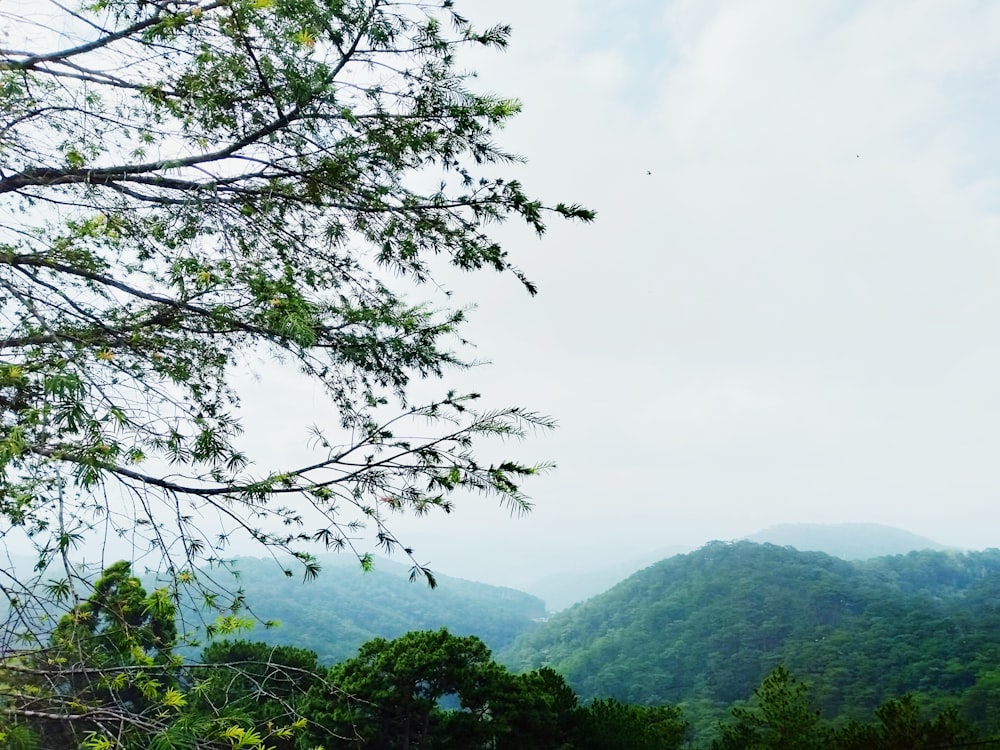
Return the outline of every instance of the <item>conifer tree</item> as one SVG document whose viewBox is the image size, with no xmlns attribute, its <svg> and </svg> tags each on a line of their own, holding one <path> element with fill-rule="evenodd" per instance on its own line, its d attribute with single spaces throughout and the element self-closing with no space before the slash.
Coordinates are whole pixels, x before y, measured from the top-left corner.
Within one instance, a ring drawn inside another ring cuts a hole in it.
<svg viewBox="0 0 1000 750">
<path fill-rule="evenodd" d="M 359 521 L 386 547 L 397 543 L 384 520 L 391 511 L 449 509 L 456 489 L 491 493 L 516 511 L 529 507 L 520 482 L 539 467 L 512 461 L 480 462 L 472 450 L 477 437 L 519 435 L 550 420 L 522 408 L 481 409 L 475 395 L 447 391 L 431 403 L 414 403 L 408 394 L 414 378 L 436 378 L 466 363 L 459 349 L 463 311 L 412 300 L 433 283 L 440 264 L 513 273 L 532 294 L 536 289 L 487 231 L 489 224 L 516 217 L 542 233 L 549 214 L 589 220 L 594 214 L 578 206 L 544 205 L 502 172 L 516 158 L 496 145 L 493 133 L 519 110 L 515 100 L 475 92 L 455 58 L 464 46 L 504 47 L 509 28 L 478 29 L 445 3 L 392 3 L 381 0 L 98 0 L 78 10 L 13 5 L 0 10 L 4 39 L 0 55 L 0 511 L 7 525 L 24 530 L 45 552 L 63 552 L 95 524 L 165 553 L 181 571 L 239 537 L 295 552 L 310 539 L 334 548 L 351 544 Z M 261 360 L 304 375 L 335 410 L 338 423 L 317 426 L 309 460 L 282 467 L 241 449 L 242 405 L 231 375 Z"/>
<path fill-rule="evenodd" d="M 417 402 L 411 385 L 468 365 L 461 330 L 464 314 L 439 293 L 441 268 L 510 273 L 531 295 L 536 289 L 490 232 L 490 225 L 518 219 L 540 234 L 551 216 L 590 221 L 594 214 L 578 205 L 546 204 L 529 194 L 507 169 L 519 159 L 496 144 L 495 133 L 519 111 L 517 100 L 478 92 L 459 59 L 464 48 L 504 48 L 510 31 L 505 25 L 477 28 L 447 1 L 394 3 L 383 0 L 88 0 L 80 7 L 42 0 L 0 6 L 0 521 L 5 541 L 29 539 L 39 556 L 34 574 L 10 570 L 0 580 L 11 613 L 1 641 L 6 655 L 47 647 L 60 610 L 87 600 L 91 577 L 72 568 L 73 548 L 86 544 L 92 560 L 102 539 L 125 537 L 162 577 L 175 598 L 186 585 L 196 588 L 210 607 L 238 610 L 243 598 L 220 599 L 205 564 L 222 565 L 238 542 L 249 540 L 300 560 L 308 577 L 319 572 L 310 545 L 349 549 L 367 567 L 374 546 L 411 552 L 391 531 L 393 512 L 451 511 L 456 491 L 490 494 L 516 512 L 529 508 L 521 482 L 545 465 L 478 458 L 479 439 L 516 437 L 552 421 L 523 407 L 482 408 L 476 395 L 441 387 L 438 399 Z M 334 423 L 315 426 L 300 463 L 277 465 L 242 442 L 246 408 L 232 375 L 259 365 L 305 378 L 304 392 L 321 396 Z M 414 575 L 434 578 L 411 554 Z"/>
</svg>

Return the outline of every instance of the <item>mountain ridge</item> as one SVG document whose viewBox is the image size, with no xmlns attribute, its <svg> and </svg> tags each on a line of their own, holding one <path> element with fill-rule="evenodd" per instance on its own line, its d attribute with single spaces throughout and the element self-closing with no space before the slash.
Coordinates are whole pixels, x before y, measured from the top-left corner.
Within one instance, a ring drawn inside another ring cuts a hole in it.
<svg viewBox="0 0 1000 750">
<path fill-rule="evenodd" d="M 917 551 L 863 561 L 846 561 L 827 554 L 746 541 L 711 543 L 689 554 L 672 557 L 637 573 L 605 593 L 553 616 L 499 655 L 512 669 L 554 668 L 583 698 L 607 697 L 638 704 L 680 703 L 717 720 L 727 705 L 748 695 L 772 668 L 782 665 L 812 683 L 819 704 L 830 717 L 872 710 L 886 699 L 917 691 L 944 705 L 949 700 L 975 721 L 1000 720 L 1000 674 L 996 669 L 1000 656 L 1000 552 Z"/>
<path fill-rule="evenodd" d="M 233 581 L 244 593 L 253 616 L 262 622 L 277 621 L 276 628 L 254 627 L 245 637 L 276 645 L 292 645 L 314 651 L 322 663 L 332 664 L 353 656 L 358 647 L 374 637 L 393 639 L 411 631 L 447 628 L 456 635 L 476 635 L 497 652 L 547 616 L 544 601 L 519 590 L 437 574 L 438 587 L 432 589 L 423 582 L 409 580 L 409 567 L 385 558 L 375 558 L 373 570 L 363 571 L 355 560 L 327 554 L 317 559 L 323 568 L 315 579 L 291 584 L 281 565 L 270 559 L 244 557 L 234 560 L 240 575 Z"/>
</svg>

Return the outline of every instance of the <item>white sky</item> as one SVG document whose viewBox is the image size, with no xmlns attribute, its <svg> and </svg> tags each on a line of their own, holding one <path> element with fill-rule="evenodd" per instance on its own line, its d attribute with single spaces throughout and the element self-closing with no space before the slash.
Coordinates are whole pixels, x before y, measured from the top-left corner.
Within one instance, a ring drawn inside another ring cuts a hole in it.
<svg viewBox="0 0 1000 750">
<path fill-rule="evenodd" d="M 468 281 L 459 292 L 480 304 L 471 333 L 494 365 L 473 375 L 485 394 L 547 411 L 561 420 L 558 433 L 530 443 L 532 453 L 558 461 L 560 470 L 530 487 L 538 509 L 516 522 L 464 507 L 452 518 L 431 524 L 418 549 L 449 573 L 514 582 L 541 570 L 579 567 L 665 545 L 741 537 L 773 523 L 866 521 L 895 525 L 949 544 L 976 548 L 1000 545 L 1000 258 L 997 101 L 1000 78 L 1000 4 L 977 2 L 867 2 L 772 0 L 753 2 L 599 2 L 564 0 L 465 5 L 469 16 L 510 22 L 516 31 L 508 54 L 475 62 L 485 87 L 522 98 L 526 110 L 502 141 L 531 159 L 524 182 L 551 199 L 580 201 L 600 211 L 594 227 L 556 227 L 542 244 L 511 232 L 516 260 L 542 287 L 535 301 L 520 295 L 513 283 Z"/>
<path fill-rule="evenodd" d="M 538 507 L 519 520 L 475 499 L 463 500 L 454 515 L 396 525 L 421 558 L 448 574 L 516 586 L 555 571 L 592 568 L 663 546 L 737 538 L 778 522 L 875 522 L 898 526 L 947 544 L 973 548 L 1000 545 L 1000 275 L 997 95 L 1000 73 L 1000 4 L 983 2 L 699 1 L 668 2 L 563 0 L 460 3 L 459 10 L 479 21 L 510 22 L 515 33 L 508 53 L 471 59 L 484 88 L 522 99 L 525 111 L 500 141 L 531 159 L 522 176 L 529 188 L 550 200 L 580 201 L 600 212 L 595 226 L 555 225 L 544 241 L 505 229 L 514 260 L 542 287 L 538 299 L 527 298 L 513 279 L 460 277 L 451 284 L 459 301 L 479 304 L 467 332 L 493 364 L 458 378 L 498 405 L 522 404 L 556 416 L 561 427 L 517 449 L 526 457 L 556 460 L 560 469 L 527 487 Z"/>
<path fill-rule="evenodd" d="M 600 213 L 595 226 L 554 224 L 543 242 L 513 228 L 504 231 L 513 258 L 542 289 L 530 299 L 512 277 L 454 277 L 449 283 L 459 304 L 479 304 L 466 333 L 493 364 L 449 381 L 483 393 L 488 403 L 525 405 L 557 417 L 561 428 L 514 449 L 524 458 L 557 461 L 559 470 L 527 486 L 538 507 L 518 520 L 476 498 L 463 499 L 453 516 L 400 521 L 395 529 L 434 568 L 450 575 L 519 586 L 550 573 L 593 568 L 670 545 L 738 538 L 779 522 L 874 522 L 897 526 L 951 545 L 974 548 L 1000 545 L 1000 198 L 997 94 L 1000 80 L 1000 3 L 797 0 L 717 1 L 468 0 L 457 9 L 480 22 L 511 22 L 515 33 L 507 54 L 470 57 L 484 88 L 523 100 L 524 112 L 499 140 L 531 160 L 521 174 L 529 190 L 552 201 L 582 202 Z M 267 369 L 258 390 L 248 398 L 250 439 L 276 456 L 304 448 L 319 398 Z"/>
</svg>

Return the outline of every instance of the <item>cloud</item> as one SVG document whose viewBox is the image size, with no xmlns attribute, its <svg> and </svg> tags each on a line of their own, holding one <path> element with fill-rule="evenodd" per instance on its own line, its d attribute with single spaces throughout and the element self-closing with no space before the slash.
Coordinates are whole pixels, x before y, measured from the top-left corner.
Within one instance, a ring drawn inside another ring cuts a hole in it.
<svg viewBox="0 0 1000 750">
<path fill-rule="evenodd" d="M 998 489 L 990 457 L 998 449 L 996 384 L 1000 366 L 997 248 L 996 105 L 991 96 L 1000 66 L 1000 6 L 978 3 L 858 3 L 764 0 L 752 3 L 718 2 L 505 4 L 516 31 L 510 54 L 485 69 L 484 78 L 524 98 L 525 114 L 506 136 L 532 158 L 525 180 L 548 195 L 583 200 L 600 210 L 598 225 L 584 231 L 558 228 L 540 248 L 511 233 L 513 252 L 541 282 L 542 296 L 528 306 L 469 290 L 480 302 L 478 338 L 502 371 L 537 369 L 537 383 L 559 383 L 551 410 L 578 433 L 564 439 L 573 449 L 542 501 L 562 508 L 601 507 L 610 485 L 616 488 L 616 513 L 641 516 L 668 535 L 659 542 L 697 542 L 714 517 L 721 534 L 783 520 L 879 520 L 971 545 L 989 542 L 978 521 L 964 522 Z M 518 377 L 527 399 L 544 389 Z M 496 332 L 518 325 L 519 337 Z"/>
<path fill-rule="evenodd" d="M 527 458 L 557 460 L 560 470 L 528 486 L 538 505 L 528 518 L 510 519 L 490 501 L 464 498 L 453 516 L 400 521 L 397 532 L 442 571 L 508 583 L 528 580 L 542 570 L 593 568 L 596 562 L 670 544 L 740 537 L 777 522 L 870 521 L 896 525 L 957 546 L 997 544 L 986 518 L 996 518 L 1000 479 L 993 467 L 1000 448 L 1000 367 L 996 104 L 993 97 L 1000 68 L 1000 4 L 962 2 L 652 1 L 512 0 L 501 5 L 470 1 L 458 9 L 485 22 L 511 22 L 515 31 L 507 54 L 470 54 L 464 64 L 479 71 L 478 87 L 523 99 L 524 112 L 497 140 L 531 160 L 516 171 L 530 190 L 551 200 L 580 201 L 600 211 L 592 228 L 554 223 L 544 240 L 514 226 L 497 229 L 515 260 L 542 289 L 530 299 L 512 278 L 444 273 L 456 304 L 476 304 L 467 333 L 493 365 L 449 377 L 449 384 L 481 391 L 489 404 L 523 404 L 558 417 L 561 429 L 514 449 Z M 276 455 L 297 452 L 306 440 L 301 430 L 283 437 L 262 412 Z M 264 389 L 287 416 L 297 384 L 266 381 Z"/>
</svg>

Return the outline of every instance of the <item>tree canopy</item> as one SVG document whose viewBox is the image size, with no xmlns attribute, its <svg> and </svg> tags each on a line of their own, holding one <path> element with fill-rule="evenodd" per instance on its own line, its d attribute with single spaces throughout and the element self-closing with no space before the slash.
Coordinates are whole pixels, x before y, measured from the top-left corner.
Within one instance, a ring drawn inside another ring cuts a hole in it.
<svg viewBox="0 0 1000 750">
<path fill-rule="evenodd" d="M 505 47 L 510 29 L 502 25 L 479 29 L 445 2 L 394 3 L 383 0 L 97 0 L 81 7 L 6 5 L 0 15 L 0 340 L 0 512 L 7 527 L 23 530 L 45 554 L 64 551 L 96 524 L 166 556 L 169 572 L 192 571 L 199 560 L 217 560 L 238 536 L 292 552 L 316 572 L 303 542 L 355 548 L 362 522 L 378 545 L 400 546 L 385 519 L 394 511 L 450 510 L 456 489 L 493 494 L 514 511 L 529 508 L 520 483 L 542 465 L 477 459 L 476 438 L 518 436 L 551 420 L 521 407 L 478 408 L 476 396 L 447 390 L 430 403 L 414 403 L 408 392 L 414 378 L 436 378 L 466 363 L 459 330 L 465 311 L 413 298 L 445 266 L 512 273 L 533 294 L 536 289 L 489 232 L 488 225 L 516 217 L 541 234 L 549 215 L 591 220 L 593 213 L 577 205 L 544 204 L 503 173 L 517 159 L 494 142 L 494 132 L 519 111 L 517 100 L 475 92 L 456 58 L 464 46 Z M 240 394 L 230 376 L 262 359 L 308 378 L 336 412 L 336 424 L 315 426 L 309 457 L 297 465 L 277 466 L 243 449 Z"/>
<path fill-rule="evenodd" d="M 672 557 L 637 573 L 605 593 L 558 614 L 524 634 L 500 654 L 502 661 L 516 668 L 532 668 L 545 664 L 559 671 L 583 699 L 611 697 L 624 702 L 640 704 L 681 703 L 701 734 L 778 665 L 809 681 L 816 705 L 826 717 L 860 718 L 890 699 L 912 692 L 934 711 L 955 707 L 962 718 L 989 732 L 997 723 L 1000 689 L 996 666 L 1000 653 L 1000 613 L 996 605 L 1000 576 L 1000 551 L 963 553 L 926 551 L 850 563 L 821 553 L 743 542 L 715 542 L 689 554 Z"/>
<path fill-rule="evenodd" d="M 460 328 L 466 313 L 443 295 L 440 274 L 447 267 L 508 273 L 532 295 L 537 289 L 493 236 L 490 226 L 514 218 L 541 235 L 550 216 L 590 221 L 594 213 L 577 205 L 542 203 L 511 176 L 518 158 L 495 143 L 495 132 L 520 110 L 517 100 L 476 91 L 459 58 L 466 47 L 504 48 L 511 29 L 502 25 L 480 28 L 458 13 L 451 1 L 398 3 L 370 0 L 89 0 L 79 7 L 46 1 L 5 3 L 0 12 L 0 528 L 6 544 L 28 540 L 39 554 L 34 572 L 5 571 L 0 585 L 11 608 L 2 643 L 5 654 L 47 647 L 59 613 L 86 600 L 95 576 L 72 567 L 72 547 L 121 536 L 166 582 L 172 598 L 188 585 L 223 614 L 240 609 L 243 597 L 220 598 L 211 573 L 239 538 L 294 556 L 312 577 L 318 568 L 309 545 L 352 551 L 368 567 L 372 546 L 410 554 L 414 576 L 434 577 L 393 534 L 389 517 L 396 512 L 450 511 L 457 491 L 485 492 L 515 512 L 530 508 L 521 481 L 546 465 L 479 458 L 479 439 L 517 437 L 553 421 L 524 407 L 479 407 L 478 396 L 442 387 L 436 400 L 416 400 L 412 384 L 469 365 Z M 247 411 L 232 375 L 259 363 L 304 377 L 334 415 L 330 424 L 302 425 L 302 461 L 284 466 L 249 450 L 242 434 Z"/>
<path fill-rule="evenodd" d="M 13 721 L 0 723 L 0 739 L 7 740 L 27 724 L 44 747 L 72 747 L 95 737 L 115 736 L 122 746 L 143 745 L 150 736 L 168 728 L 175 710 L 186 702 L 178 689 L 177 670 L 181 662 L 172 652 L 177 642 L 176 611 L 166 590 L 160 589 L 148 594 L 126 561 L 120 561 L 107 568 L 95 583 L 91 595 L 60 618 L 46 647 L 21 654 L 6 654 L 0 669 L 4 682 L 3 713 Z"/>
</svg>

